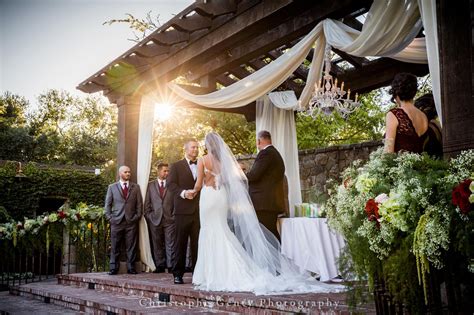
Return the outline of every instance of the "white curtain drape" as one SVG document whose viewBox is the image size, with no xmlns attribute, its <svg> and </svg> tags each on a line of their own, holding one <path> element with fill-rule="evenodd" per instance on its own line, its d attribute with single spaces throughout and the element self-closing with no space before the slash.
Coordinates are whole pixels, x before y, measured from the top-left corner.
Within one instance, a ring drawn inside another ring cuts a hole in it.
<svg viewBox="0 0 474 315">
<path fill-rule="evenodd" d="M 204 95 L 195 95 L 173 83 L 168 83 L 168 87 L 177 95 L 187 100 L 206 107 L 215 108 L 228 108 L 241 107 L 253 102 L 258 98 L 273 90 L 286 80 L 301 64 L 308 54 L 314 43 L 316 38 L 322 35 L 322 24 L 318 24 L 312 31 L 293 47 L 288 51 L 266 66 L 241 80 L 223 89 Z"/>
<path fill-rule="evenodd" d="M 288 196 L 290 216 L 294 216 L 294 205 L 302 202 L 300 182 L 299 162 L 294 111 L 297 107 L 298 101 L 293 91 L 285 91 L 281 92 L 274 92 L 257 99 L 256 112 L 256 127 L 257 131 L 266 130 L 271 133 L 273 144 L 281 154 L 285 164 L 285 173 L 288 183 Z"/>
<path fill-rule="evenodd" d="M 152 94 L 142 97 L 140 109 L 139 122 L 137 161 L 137 182 L 140 187 L 143 200 L 145 200 L 145 197 L 148 184 L 151 166 L 152 153 L 153 130 L 155 103 Z M 145 272 L 154 271 L 156 268 L 152 257 L 148 229 L 146 220 L 143 215 L 139 222 L 139 245 L 141 262 L 145 265 Z"/>
<path fill-rule="evenodd" d="M 437 25 L 436 6 L 436 0 L 418 0 L 418 3 L 423 22 L 426 41 L 426 50 L 428 58 L 428 64 L 432 82 L 432 88 L 437 112 L 439 117 L 440 123 L 442 123 L 441 89 L 440 78 L 439 50 L 438 41 Z"/>
<path fill-rule="evenodd" d="M 315 49 L 307 81 L 299 102 L 304 107 L 308 104 L 314 85 L 321 77 L 324 58 L 324 50 L 326 42 L 330 45 L 352 55 L 361 56 L 384 56 L 414 63 L 427 63 L 427 57 L 424 39 L 414 39 L 422 27 L 418 5 L 416 0 L 394 0 L 389 2 L 382 0 L 375 0 L 368 13 L 362 31 L 357 31 L 339 21 L 328 19 L 322 21 L 306 36 L 302 40 L 281 56 L 271 63 L 239 81 L 223 89 L 204 95 L 195 95 L 173 83 L 168 84 L 169 88 L 180 97 L 203 106 L 214 108 L 228 108 L 244 106 L 248 104 L 277 87 L 299 66 L 314 45 Z M 439 74 L 436 78 L 432 75 L 432 81 L 439 80 Z"/>
</svg>

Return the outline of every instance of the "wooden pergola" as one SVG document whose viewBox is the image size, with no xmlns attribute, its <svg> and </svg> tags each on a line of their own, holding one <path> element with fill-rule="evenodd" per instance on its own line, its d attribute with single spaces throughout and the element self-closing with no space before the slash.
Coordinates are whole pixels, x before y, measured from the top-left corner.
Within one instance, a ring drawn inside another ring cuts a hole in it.
<svg viewBox="0 0 474 315">
<path fill-rule="evenodd" d="M 192 93 L 204 94 L 229 85 L 263 67 L 296 43 L 322 20 L 327 18 L 338 19 L 350 26 L 360 30 L 362 25 L 358 18 L 369 10 L 372 1 L 362 0 L 323 0 L 317 1 L 283 0 L 199 0 L 189 6 L 143 40 L 78 85 L 79 90 L 89 93 L 101 91 L 110 101 L 118 106 L 119 135 L 118 164 L 128 164 L 136 174 L 138 123 L 141 96 L 153 91 L 165 91 L 167 82 L 179 78 Z M 451 155 L 465 149 L 474 147 L 474 109 L 473 102 L 474 92 L 473 15 L 474 9 L 473 0 L 459 0 L 448 4 L 448 0 L 439 0 L 437 6 L 443 113 L 443 138 L 445 154 Z M 351 56 L 334 49 L 338 57 L 332 61 L 332 75 L 343 81 L 351 91 L 362 93 L 388 85 L 398 72 L 409 72 L 421 77 L 428 73 L 428 66 L 402 62 L 387 58 L 370 59 Z M 303 64 L 278 88 L 294 90 L 298 96 L 304 87 L 309 70 Z M 243 107 L 223 110 L 242 114 L 250 121 L 255 119 L 255 102 Z M 184 100 L 180 105 L 195 108 L 204 108 Z M 312 55 L 311 51 L 306 59 L 311 62 Z"/>
</svg>

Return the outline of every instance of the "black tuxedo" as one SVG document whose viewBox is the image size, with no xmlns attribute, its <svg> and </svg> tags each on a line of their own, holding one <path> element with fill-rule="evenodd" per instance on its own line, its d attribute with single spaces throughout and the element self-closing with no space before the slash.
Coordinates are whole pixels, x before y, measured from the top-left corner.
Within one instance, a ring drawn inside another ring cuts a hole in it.
<svg viewBox="0 0 474 315">
<path fill-rule="evenodd" d="M 171 165 L 170 172 L 167 179 L 169 192 L 173 195 L 174 203 L 174 209 L 176 233 L 176 239 L 175 260 L 173 264 L 173 272 L 175 276 L 183 276 L 185 269 L 188 238 L 191 240 L 191 254 L 193 266 L 196 262 L 197 258 L 199 230 L 200 226 L 199 221 L 199 193 L 193 200 L 184 199 L 180 196 L 183 190 L 190 190 L 194 188 L 195 182 L 189 165 L 185 158 Z"/>
<path fill-rule="evenodd" d="M 277 215 L 285 211 L 284 200 L 284 177 L 285 169 L 284 162 L 280 154 L 274 146 L 269 146 L 259 152 L 253 165 L 250 171 L 246 174 L 249 182 L 249 193 L 259 221 L 279 238 L 276 226 Z"/>
</svg>

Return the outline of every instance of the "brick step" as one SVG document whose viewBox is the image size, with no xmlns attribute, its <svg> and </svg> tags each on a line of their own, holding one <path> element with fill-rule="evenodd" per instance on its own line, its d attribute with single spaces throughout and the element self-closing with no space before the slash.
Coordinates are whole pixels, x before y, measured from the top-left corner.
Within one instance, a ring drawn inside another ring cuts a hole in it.
<svg viewBox="0 0 474 315">
<path fill-rule="evenodd" d="M 110 292 L 98 290 L 94 290 L 83 287 L 61 285 L 56 282 L 46 281 L 41 282 L 31 283 L 10 288 L 10 294 L 20 296 L 24 298 L 34 299 L 76 311 L 77 313 L 98 314 L 194 314 L 210 313 L 229 314 L 235 314 L 235 313 L 219 310 L 215 310 L 208 307 L 196 305 L 185 305 L 184 303 L 174 302 L 167 303 L 154 299 L 137 295 L 126 295 L 116 292 Z"/>
<path fill-rule="evenodd" d="M 69 286 L 92 289 L 101 292 L 105 291 L 128 296 L 139 296 L 153 300 L 163 299 L 172 302 L 181 303 L 188 305 L 204 306 L 214 310 L 258 314 L 273 314 L 306 313 L 317 314 L 321 313 L 350 314 L 349 308 L 346 304 L 346 293 L 318 293 L 259 296 L 246 292 L 211 292 L 194 290 L 192 283 L 192 274 L 185 274 L 183 285 L 174 285 L 172 274 L 164 274 L 142 273 L 135 275 L 122 274 L 111 276 L 105 273 L 83 273 L 79 274 L 58 275 L 58 284 Z M 356 312 L 369 313 L 375 313 L 375 309 L 370 306 L 358 308 Z"/>
<path fill-rule="evenodd" d="M 66 315 L 81 314 L 85 314 L 84 312 L 80 312 L 57 305 L 51 304 L 47 304 L 42 300 L 36 300 L 10 294 L 8 291 L 2 291 L 0 294 L 0 314 L 51 314 Z"/>
</svg>

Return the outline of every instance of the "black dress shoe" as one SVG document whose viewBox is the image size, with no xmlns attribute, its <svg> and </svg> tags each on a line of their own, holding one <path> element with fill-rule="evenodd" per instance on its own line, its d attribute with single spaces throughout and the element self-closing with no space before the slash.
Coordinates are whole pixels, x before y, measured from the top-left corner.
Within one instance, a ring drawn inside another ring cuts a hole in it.
<svg viewBox="0 0 474 315">
<path fill-rule="evenodd" d="M 129 274 L 137 274 L 137 271 L 134 269 L 130 269 L 126 272 Z"/>
<path fill-rule="evenodd" d="M 157 268 L 152 272 L 155 273 L 164 273 L 165 272 L 165 268 Z"/>
<path fill-rule="evenodd" d="M 118 274 L 118 270 L 116 269 L 112 269 L 107 273 L 110 275 L 117 275 Z"/>
<path fill-rule="evenodd" d="M 174 284 L 184 284 L 182 277 L 183 276 L 175 276 L 174 279 Z"/>
</svg>

